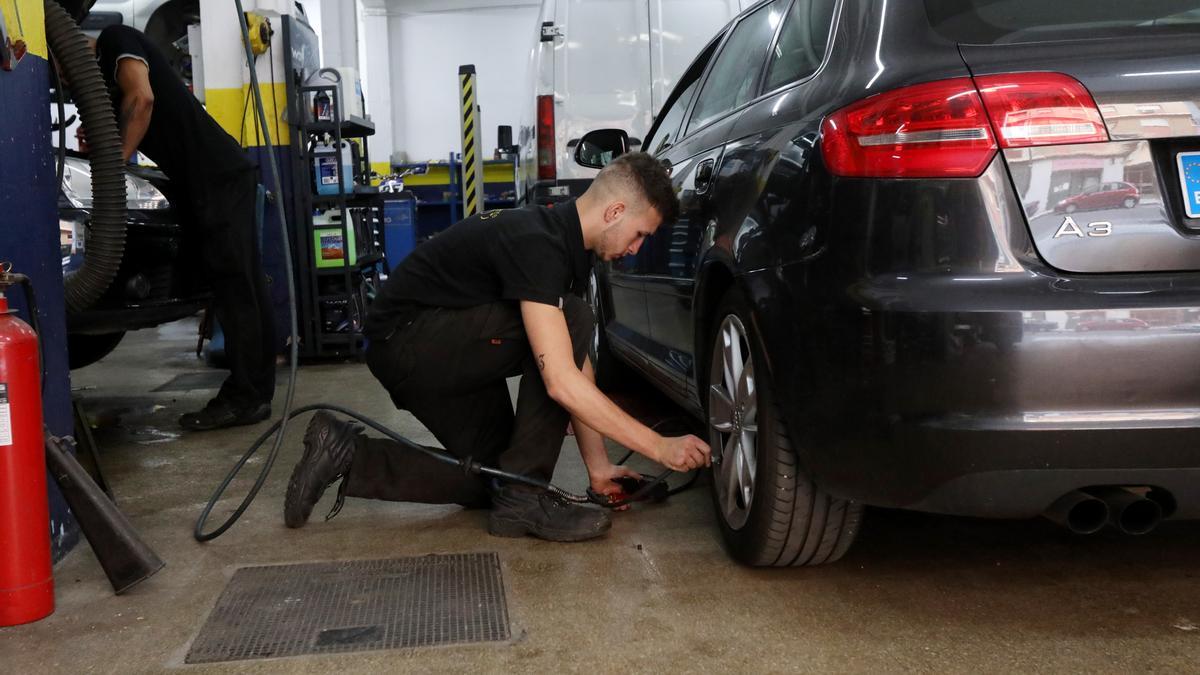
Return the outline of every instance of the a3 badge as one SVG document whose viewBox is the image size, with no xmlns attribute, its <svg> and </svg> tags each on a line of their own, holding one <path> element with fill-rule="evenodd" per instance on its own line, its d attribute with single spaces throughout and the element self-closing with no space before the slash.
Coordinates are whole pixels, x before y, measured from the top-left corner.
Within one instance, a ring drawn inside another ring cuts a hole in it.
<svg viewBox="0 0 1200 675">
<path fill-rule="evenodd" d="M 1089 223 L 1082 227 L 1070 216 L 1066 216 L 1063 222 L 1059 227 L 1053 236 L 1054 240 L 1060 238 L 1067 236 L 1073 236 L 1078 238 L 1097 237 L 1106 237 L 1112 235 L 1112 223 L 1109 221 L 1100 221 Z"/>
</svg>

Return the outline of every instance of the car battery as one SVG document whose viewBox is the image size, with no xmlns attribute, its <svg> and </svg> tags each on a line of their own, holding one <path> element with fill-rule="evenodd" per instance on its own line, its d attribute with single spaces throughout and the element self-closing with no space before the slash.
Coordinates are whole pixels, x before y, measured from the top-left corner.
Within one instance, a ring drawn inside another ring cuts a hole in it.
<svg viewBox="0 0 1200 675">
<path fill-rule="evenodd" d="M 323 333 L 334 333 L 359 332 L 361 328 L 361 312 L 357 302 L 341 298 L 332 298 L 320 301 L 320 317 Z"/>
</svg>

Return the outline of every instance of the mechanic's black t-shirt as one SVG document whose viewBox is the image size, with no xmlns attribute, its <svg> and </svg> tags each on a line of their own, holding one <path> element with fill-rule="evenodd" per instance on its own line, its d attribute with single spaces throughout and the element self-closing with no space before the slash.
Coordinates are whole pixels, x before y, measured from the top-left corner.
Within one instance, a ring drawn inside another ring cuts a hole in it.
<svg viewBox="0 0 1200 675">
<path fill-rule="evenodd" d="M 135 58 L 146 63 L 154 101 L 151 118 L 145 135 L 138 148 L 161 168 L 171 180 L 173 189 L 185 188 L 197 182 L 213 182 L 226 178 L 229 174 L 252 170 L 253 166 L 236 140 L 227 133 L 211 118 L 172 68 L 165 56 L 140 32 L 128 26 L 117 25 L 104 28 L 97 38 L 96 53 L 102 75 L 112 94 L 116 116 L 120 119 L 122 93 L 116 83 L 116 70 L 118 61 L 125 58 Z"/>
<path fill-rule="evenodd" d="M 573 200 L 551 208 L 537 206 L 485 212 L 465 219 L 417 247 L 395 268 L 373 303 L 367 317 L 364 332 L 372 340 L 386 339 L 422 307 L 467 308 L 504 300 L 537 302 L 561 307 L 564 294 L 583 295 L 591 267 L 591 255 L 585 250 L 579 216 Z"/>
</svg>

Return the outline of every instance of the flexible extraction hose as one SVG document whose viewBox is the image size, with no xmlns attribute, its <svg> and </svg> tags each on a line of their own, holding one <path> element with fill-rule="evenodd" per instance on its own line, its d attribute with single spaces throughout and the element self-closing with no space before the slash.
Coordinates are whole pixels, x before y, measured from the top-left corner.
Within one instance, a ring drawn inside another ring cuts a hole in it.
<svg viewBox="0 0 1200 675">
<path fill-rule="evenodd" d="M 49 47 L 57 63 L 61 66 L 72 92 L 89 144 L 93 203 L 83 265 L 64 279 L 66 305 L 69 312 L 81 312 L 91 306 L 107 290 L 116 276 L 124 254 L 127 217 L 125 171 L 120 138 L 111 100 L 94 54 L 76 23 L 55 0 L 44 0 L 46 32 Z"/>
</svg>

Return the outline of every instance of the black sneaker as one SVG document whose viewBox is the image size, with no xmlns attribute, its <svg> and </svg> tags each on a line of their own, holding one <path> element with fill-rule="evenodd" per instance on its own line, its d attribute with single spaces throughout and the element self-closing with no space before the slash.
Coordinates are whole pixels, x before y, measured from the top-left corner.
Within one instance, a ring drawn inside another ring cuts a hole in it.
<svg viewBox="0 0 1200 675">
<path fill-rule="evenodd" d="M 187 430 L 201 431 L 254 424 L 270 418 L 272 408 L 268 402 L 246 408 L 239 408 L 225 401 L 213 399 L 201 410 L 196 412 L 183 414 L 178 420 L 181 427 Z"/>
<path fill-rule="evenodd" d="M 611 520 L 606 512 L 572 503 L 548 491 L 538 491 L 508 486 L 501 486 L 492 489 L 492 510 L 489 516 L 488 529 L 492 535 L 506 537 L 517 537 L 528 535 L 551 541 L 565 542 L 582 541 L 601 536 L 611 528 Z"/>
<path fill-rule="evenodd" d="M 340 421 L 325 411 L 318 411 L 309 423 L 304 436 L 304 454 L 294 469 L 287 488 L 284 507 L 285 524 L 291 528 L 298 528 L 306 523 L 315 504 L 319 501 L 327 487 L 345 475 L 349 468 L 354 454 L 356 436 L 362 429 L 361 425 Z M 333 516 L 340 507 L 342 497 L 339 493 L 339 502 L 329 516 Z"/>
</svg>

